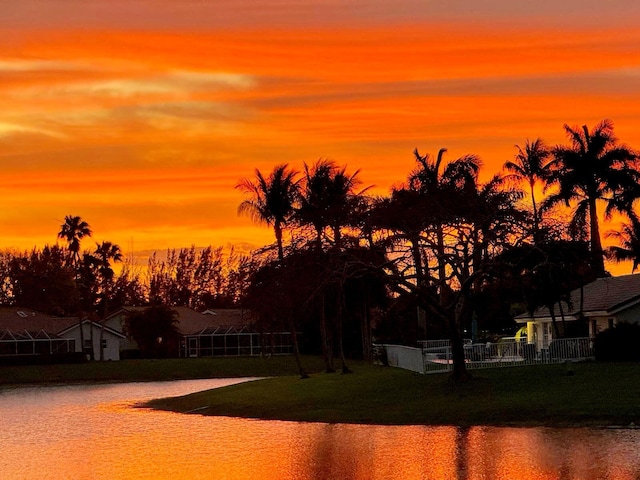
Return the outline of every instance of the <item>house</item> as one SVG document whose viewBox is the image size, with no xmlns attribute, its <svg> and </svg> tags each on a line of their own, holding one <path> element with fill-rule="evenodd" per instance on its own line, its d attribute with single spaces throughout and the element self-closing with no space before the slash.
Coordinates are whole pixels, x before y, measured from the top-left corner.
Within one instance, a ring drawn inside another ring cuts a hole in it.
<svg viewBox="0 0 640 480">
<path fill-rule="evenodd" d="M 285 354 L 292 352 L 291 341 L 289 332 L 259 332 L 253 328 L 253 318 L 247 310 L 239 309 L 208 309 L 201 313 L 187 307 L 170 307 L 177 313 L 178 325 L 178 330 L 183 337 L 179 349 L 179 356 L 185 357 L 235 356 L 244 355 L 259 355 L 264 352 L 263 344 L 267 346 L 268 353 Z M 124 307 L 106 317 L 105 324 L 115 330 L 123 332 L 126 319 L 130 313 L 144 310 L 149 307 Z M 124 348 L 133 350 L 138 347 L 130 338 Z"/>
<path fill-rule="evenodd" d="M 559 330 L 565 329 L 565 336 L 578 337 L 594 336 L 601 331 L 611 327 L 620 322 L 640 323 L 640 273 L 615 277 L 600 278 L 580 288 L 573 290 L 570 294 L 568 303 L 564 301 L 554 306 L 554 313 Z M 517 323 L 526 327 L 528 343 L 534 343 L 538 349 L 547 348 L 555 335 L 551 313 L 547 307 L 537 309 L 533 314 L 521 314 L 514 319 Z"/>
<path fill-rule="evenodd" d="M 30 309 L 15 307 L 0 307 L 0 356 L 10 357 L 43 356 L 61 356 L 69 353 L 82 351 L 79 321 L 79 317 L 58 317 L 41 313 Z M 104 360 L 119 360 L 120 344 L 127 338 L 121 332 L 105 327 L 104 334 L 102 340 L 103 356 Z M 99 352 L 101 324 L 84 319 L 82 323 L 85 343 L 84 351 Z"/>
<path fill-rule="evenodd" d="M 94 352 L 96 361 L 100 359 L 100 348 L 102 348 L 102 360 L 120 360 L 120 353 L 123 349 L 123 345 L 127 342 L 127 338 L 122 332 L 105 325 L 103 330 L 101 324 L 97 322 L 84 319 L 82 323 L 82 334 L 84 338 L 84 352 Z M 76 347 L 76 351 L 80 351 L 81 340 L 80 325 L 77 321 L 57 333 L 61 337 L 74 340 Z"/>
<path fill-rule="evenodd" d="M 27 357 L 60 355 L 75 351 L 75 342 L 71 339 L 65 339 L 59 336 L 58 332 L 66 327 L 73 320 L 43 314 L 32 310 L 15 307 L 0 307 L 0 357 L 22 357 L 23 361 Z"/>
</svg>

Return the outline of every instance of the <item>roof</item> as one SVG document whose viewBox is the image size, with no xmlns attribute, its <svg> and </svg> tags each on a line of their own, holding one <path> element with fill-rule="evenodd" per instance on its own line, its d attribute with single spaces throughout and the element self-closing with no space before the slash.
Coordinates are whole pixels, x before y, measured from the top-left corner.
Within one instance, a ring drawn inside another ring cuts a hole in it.
<svg viewBox="0 0 640 480">
<path fill-rule="evenodd" d="M 250 314 L 247 310 L 239 309 L 209 309 L 202 313 L 196 311 L 187 307 L 171 307 L 171 309 L 177 312 L 179 324 L 178 327 L 181 334 L 185 335 L 197 333 L 210 328 L 214 329 L 221 326 L 236 327 L 240 327 L 247 326 L 252 324 L 252 318 Z M 148 306 L 139 306 L 135 307 L 125 307 L 109 315 L 112 317 L 124 312 L 142 311 L 148 308 Z"/>
<path fill-rule="evenodd" d="M 123 333 L 116 330 L 106 325 L 101 325 L 100 323 L 92 321 L 91 322 L 87 319 L 84 319 L 82 323 L 84 325 L 90 323 L 92 327 L 99 329 L 105 328 L 104 331 L 121 338 L 127 338 Z M 64 335 L 71 331 L 80 328 L 77 321 L 68 326 L 63 330 L 59 332 L 59 335 Z"/>
<path fill-rule="evenodd" d="M 620 311 L 635 305 L 640 302 L 640 273 L 622 276 L 601 278 L 572 291 L 570 295 L 570 303 L 561 302 L 565 317 L 577 317 L 580 313 L 582 296 L 582 314 L 586 316 L 603 315 L 612 315 Z M 536 310 L 533 315 L 527 313 L 516 316 L 516 321 L 522 322 L 532 318 L 550 318 L 549 308 L 544 307 Z M 556 312 L 560 311 L 559 307 Z"/>
<path fill-rule="evenodd" d="M 21 332 L 38 332 L 42 331 L 47 332 L 50 336 L 54 336 L 63 330 L 74 324 L 78 324 L 78 317 L 58 317 L 46 314 L 29 309 L 18 307 L 0 307 L 0 331 Z"/>
</svg>

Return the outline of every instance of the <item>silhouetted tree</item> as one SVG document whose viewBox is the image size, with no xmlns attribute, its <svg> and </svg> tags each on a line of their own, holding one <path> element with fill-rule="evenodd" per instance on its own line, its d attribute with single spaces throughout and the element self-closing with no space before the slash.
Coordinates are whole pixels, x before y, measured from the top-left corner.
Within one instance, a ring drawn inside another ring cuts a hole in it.
<svg viewBox="0 0 640 480">
<path fill-rule="evenodd" d="M 132 338 L 138 345 L 142 358 L 164 358 L 178 355 L 181 336 L 178 327 L 177 312 L 166 306 L 152 306 L 140 311 L 133 311 L 127 315 L 124 326 L 126 334 Z"/>
<path fill-rule="evenodd" d="M 261 172 L 256 169 L 254 180 L 242 179 L 236 187 L 251 197 L 240 204 L 237 213 L 249 215 L 252 220 L 272 226 L 275 234 L 278 251 L 278 258 L 282 261 L 284 257 L 283 244 L 283 229 L 290 220 L 294 210 L 294 205 L 298 197 L 299 189 L 296 170 L 291 171 L 286 164 L 277 166 L 266 179 Z"/>
<path fill-rule="evenodd" d="M 545 180 L 549 175 L 549 159 L 551 155 L 551 151 L 539 137 L 533 141 L 526 140 L 524 148 L 518 145 L 515 146 L 518 151 L 513 161 L 507 161 L 504 165 L 504 169 L 510 173 L 506 178 L 526 182 L 529 186 L 533 212 L 533 234 L 534 242 L 539 240 L 539 229 L 540 221 L 539 214 L 535 197 L 535 187 L 537 182 Z"/>
<path fill-rule="evenodd" d="M 590 131 L 586 125 L 581 128 L 563 126 L 571 142 L 571 146 L 558 146 L 553 149 L 553 159 L 550 165 L 549 184 L 558 187 L 545 201 L 545 209 L 561 202 L 568 206 L 575 204 L 572 221 L 572 226 L 577 229 L 583 229 L 588 225 L 589 236 L 593 267 L 599 277 L 605 275 L 603 247 L 601 242 L 597 206 L 599 200 L 605 203 L 605 218 L 609 218 L 614 211 L 628 212 L 632 210 L 632 204 L 640 195 L 640 172 L 636 163 L 637 155 L 627 147 L 619 144 L 613 132 L 613 123 L 608 120 L 603 120 Z"/>
<path fill-rule="evenodd" d="M 8 263 L 8 274 L 14 304 L 55 315 L 63 316 L 72 314 L 77 307 L 79 293 L 76 284 L 76 274 L 74 269 L 67 264 L 67 251 L 55 245 L 53 246 L 46 246 L 41 250 L 34 249 L 28 253 L 14 255 Z"/>
<path fill-rule="evenodd" d="M 81 259 L 80 254 L 81 240 L 85 237 L 91 237 L 92 231 L 89 224 L 79 216 L 67 215 L 58 233 L 58 238 L 66 240 L 69 254 L 68 259 L 68 264 L 74 267 L 77 272 L 80 267 L 79 263 Z M 78 313 L 80 336 L 80 340 L 83 350 L 85 344 L 84 333 L 82 324 L 83 320 L 83 314 L 81 306 L 76 313 Z M 80 280 L 80 276 L 76 274 L 76 282 Z M 82 298 L 79 298 L 79 305 L 82 306 Z M 84 289 L 80 287 L 79 290 L 81 293 Z"/>
<path fill-rule="evenodd" d="M 89 224 L 78 216 L 67 215 L 64 222 L 61 226 L 58 234 L 58 238 L 66 240 L 69 254 L 69 262 L 72 264 L 76 264 L 80 259 L 80 254 L 81 240 L 85 237 L 91 237 L 93 232 L 92 231 Z"/>
<path fill-rule="evenodd" d="M 619 231 L 612 231 L 607 233 L 608 237 L 616 239 L 620 245 L 609 247 L 605 252 L 606 257 L 616 262 L 631 261 L 632 265 L 631 273 L 634 273 L 640 263 L 640 220 L 634 215 L 632 215 L 629 223 L 622 224 Z"/>
<path fill-rule="evenodd" d="M 100 283 L 101 309 L 100 322 L 101 326 L 99 342 L 100 347 L 99 358 L 101 362 L 104 358 L 104 349 L 102 348 L 104 333 L 106 316 L 108 315 L 109 301 L 112 294 L 113 286 L 114 272 L 111 265 L 112 262 L 118 262 L 122 261 L 122 253 L 119 246 L 108 241 L 104 241 L 97 245 L 94 253 L 96 260 L 98 282 Z"/>
<path fill-rule="evenodd" d="M 252 196 L 240 204 L 238 208 L 238 213 L 247 214 L 255 221 L 273 226 L 278 250 L 278 258 L 281 264 L 284 260 L 283 237 L 283 228 L 290 221 L 295 210 L 294 207 L 299 195 L 299 185 L 296 177 L 298 173 L 292 170 L 285 164 L 276 166 L 268 178 L 264 177 L 260 171 L 256 169 L 254 180 L 244 179 L 235 187 Z M 293 312 L 289 312 L 288 317 L 292 335 L 294 355 L 302 378 L 308 377 L 301 366 L 295 322 L 293 318 Z"/>
</svg>

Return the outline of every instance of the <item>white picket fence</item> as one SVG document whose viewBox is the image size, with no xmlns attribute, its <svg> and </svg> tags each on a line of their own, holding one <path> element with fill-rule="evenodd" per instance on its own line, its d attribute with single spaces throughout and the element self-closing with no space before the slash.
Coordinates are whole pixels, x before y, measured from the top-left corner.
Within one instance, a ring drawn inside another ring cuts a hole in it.
<svg viewBox="0 0 640 480">
<path fill-rule="evenodd" d="M 473 344 L 467 341 L 464 346 L 466 367 L 470 369 L 493 368 L 558 363 L 590 359 L 594 358 L 592 337 L 575 338 L 557 339 L 550 342 L 547 348 L 537 349 L 536 345 L 528 343 L 525 338 L 520 340 L 514 338 L 502 339 L 495 343 Z M 453 364 L 449 340 L 438 340 L 436 341 L 423 341 L 420 348 L 397 345 L 382 344 L 373 346 L 378 358 L 389 365 L 421 373 L 447 372 L 452 370 Z"/>
</svg>

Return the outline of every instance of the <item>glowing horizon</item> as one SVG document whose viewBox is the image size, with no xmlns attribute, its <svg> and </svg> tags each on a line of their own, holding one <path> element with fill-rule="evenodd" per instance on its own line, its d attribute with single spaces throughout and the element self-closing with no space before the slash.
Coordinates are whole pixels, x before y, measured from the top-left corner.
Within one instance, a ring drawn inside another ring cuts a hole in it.
<svg viewBox="0 0 640 480">
<path fill-rule="evenodd" d="M 0 45 L 0 157 L 3 168 L 0 248 L 21 250 L 53 243 L 64 215 L 79 215 L 93 226 L 95 241 L 110 240 L 126 250 L 148 251 L 204 245 L 258 247 L 273 242 L 271 231 L 235 214 L 243 195 L 233 187 L 256 168 L 267 171 L 284 162 L 297 169 L 320 158 L 330 158 L 352 170 L 360 169 L 363 182 L 384 194 L 392 184 L 402 182 L 413 165 L 412 149 L 431 154 L 446 146 L 449 158 L 475 152 L 484 161 L 483 180 L 492 176 L 526 139 L 541 137 L 549 144 L 567 143 L 561 125 L 592 125 L 605 118 L 613 119 L 619 140 L 640 149 L 640 33 L 636 28 L 640 7 L 633 1 L 617 0 L 606 6 L 592 0 L 536 3 L 535 7 L 494 0 L 483 5 L 467 0 L 449 6 L 439 2 L 365 0 L 349 6 L 334 0 L 259 2 L 183 2 L 140 0 L 120 2 L 65 0 L 50 2 L 28 0 L 7 6 L 0 27 L 5 42 Z"/>
</svg>

